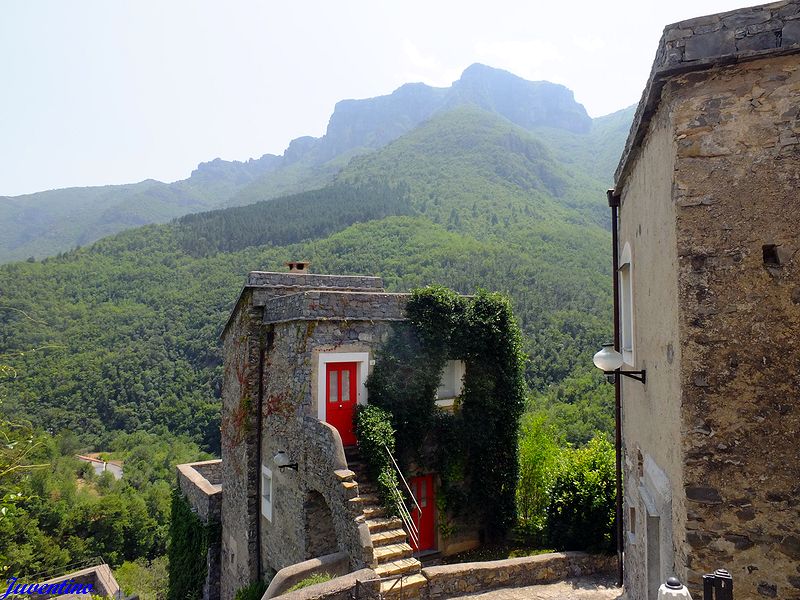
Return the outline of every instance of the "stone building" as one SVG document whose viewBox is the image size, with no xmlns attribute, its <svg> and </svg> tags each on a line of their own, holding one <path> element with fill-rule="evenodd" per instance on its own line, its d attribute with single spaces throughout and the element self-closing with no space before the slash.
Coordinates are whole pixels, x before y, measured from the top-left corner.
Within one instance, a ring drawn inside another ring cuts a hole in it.
<svg viewBox="0 0 800 600">
<path fill-rule="evenodd" d="M 413 551 L 400 518 L 387 517 L 358 457 L 349 448 L 356 443 L 351 424 L 355 405 L 367 403 L 366 383 L 378 347 L 387 341 L 391 327 L 406 320 L 405 307 L 409 295 L 385 292 L 380 277 L 309 274 L 305 263 L 290 263 L 290 273 L 251 272 L 223 333 L 224 377 L 222 396 L 222 462 L 178 466 L 182 492 L 204 522 L 211 522 L 218 506 L 221 534 L 220 546 L 209 548 L 205 598 L 232 599 L 238 589 L 281 569 L 317 557 L 335 555 L 328 564 L 344 561 L 345 572 L 371 567 L 375 576 L 400 576 L 406 593 L 426 583 L 414 551 L 433 550 L 449 553 L 477 546 L 477 535 L 470 531 L 444 539 L 437 528 L 435 473 L 419 473 L 408 482 L 420 505 L 417 522 L 426 526 Z M 446 368 L 440 392 L 442 407 L 459 392 L 464 367 L 456 362 Z M 210 578 L 219 572 L 217 588 Z"/>
<path fill-rule="evenodd" d="M 724 567 L 733 575 L 735 598 L 800 598 L 800 454 L 797 437 L 800 426 L 800 237 L 800 1 L 791 0 L 694 19 L 666 27 L 609 198 L 619 209 L 618 263 L 623 370 L 647 370 L 646 384 L 622 377 L 622 421 L 624 461 L 625 584 L 628 599 L 655 599 L 658 585 L 673 573 L 687 583 L 696 598 L 701 596 L 702 574 Z"/>
</svg>

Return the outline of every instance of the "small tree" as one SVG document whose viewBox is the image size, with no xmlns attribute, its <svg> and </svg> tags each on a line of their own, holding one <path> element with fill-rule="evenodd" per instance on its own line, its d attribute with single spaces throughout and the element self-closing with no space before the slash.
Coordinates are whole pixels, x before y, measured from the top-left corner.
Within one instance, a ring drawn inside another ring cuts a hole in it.
<svg viewBox="0 0 800 600">
<path fill-rule="evenodd" d="M 613 445 L 601 435 L 597 435 L 584 447 L 563 453 L 550 495 L 551 499 L 547 512 L 547 535 L 551 545 L 560 550 L 580 550 L 612 552 L 615 546 L 614 518 L 615 514 L 615 455 Z"/>
</svg>

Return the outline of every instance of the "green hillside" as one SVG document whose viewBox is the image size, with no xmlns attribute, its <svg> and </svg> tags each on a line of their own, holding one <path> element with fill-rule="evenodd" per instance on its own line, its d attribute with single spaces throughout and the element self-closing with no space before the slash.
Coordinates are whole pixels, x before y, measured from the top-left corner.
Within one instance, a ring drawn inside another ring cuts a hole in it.
<svg viewBox="0 0 800 600">
<path fill-rule="evenodd" d="M 592 121 L 567 88 L 548 82 L 530 82 L 505 71 L 477 64 L 466 69 L 458 81 L 448 88 L 435 88 L 419 83 L 403 85 L 391 94 L 362 100 L 345 100 L 337 103 L 325 135 L 319 138 L 303 137 L 293 140 L 281 156 L 269 155 L 243 162 L 217 159 L 203 163 L 186 179 L 169 184 L 151 180 L 125 185 L 62 189 L 14 197 L 0 197 L 0 262 L 50 256 L 84 245 L 123 230 L 151 223 L 164 223 L 179 216 L 224 207 L 241 206 L 326 186 L 355 158 L 374 152 L 440 114 L 459 107 L 480 108 L 528 131 L 552 130 L 554 138 L 544 142 L 559 145 L 565 139 L 574 139 L 574 145 L 584 148 L 596 129 L 605 127 L 600 120 Z M 618 154 L 604 147 L 589 152 L 590 162 L 595 162 L 598 153 L 612 162 Z M 597 174 L 589 165 L 574 172 Z"/>
<path fill-rule="evenodd" d="M 53 432 L 69 429 L 85 442 L 105 446 L 122 430 L 185 434 L 211 451 L 218 451 L 220 367 L 218 335 L 249 269 L 280 270 L 285 259 L 311 259 L 314 272 L 380 274 L 391 291 L 439 282 L 465 293 L 480 287 L 509 292 L 523 329 L 530 358 L 526 375 L 532 389 L 546 393 L 550 384 L 589 373 L 591 353 L 610 334 L 609 234 L 600 224 L 605 204 L 604 184 L 559 161 L 539 138 L 501 117 L 471 108 L 442 113 L 379 151 L 353 161 L 330 187 L 281 200 L 187 217 L 167 225 L 153 225 L 127 231 L 59 257 L 0 266 L 0 335 L 4 353 L 17 376 L 1 381 L 6 413 L 26 416 Z M 598 386 L 590 375 L 590 390 Z"/>
</svg>

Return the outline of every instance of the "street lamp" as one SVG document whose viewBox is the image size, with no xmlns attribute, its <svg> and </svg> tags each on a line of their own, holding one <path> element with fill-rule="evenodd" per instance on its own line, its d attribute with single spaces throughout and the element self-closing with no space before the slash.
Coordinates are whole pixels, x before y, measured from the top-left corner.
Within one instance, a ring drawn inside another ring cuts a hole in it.
<svg viewBox="0 0 800 600">
<path fill-rule="evenodd" d="M 646 370 L 636 371 L 621 371 L 620 369 L 624 361 L 622 355 L 614 349 L 614 345 L 609 343 L 602 345 L 602 349 L 594 355 L 593 360 L 595 366 L 603 371 L 608 381 L 613 383 L 615 379 L 616 373 L 633 379 L 646 384 Z"/>
</svg>

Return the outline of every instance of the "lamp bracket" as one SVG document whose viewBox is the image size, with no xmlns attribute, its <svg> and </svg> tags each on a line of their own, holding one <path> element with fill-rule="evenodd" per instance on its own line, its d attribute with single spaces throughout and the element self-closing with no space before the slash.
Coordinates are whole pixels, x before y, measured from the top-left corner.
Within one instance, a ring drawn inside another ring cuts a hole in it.
<svg viewBox="0 0 800 600">
<path fill-rule="evenodd" d="M 622 375 L 641 382 L 641 383 L 646 384 L 646 370 L 636 371 L 622 371 L 618 369 L 615 371 L 609 371 L 605 372 L 606 375 L 617 374 Z"/>
</svg>

